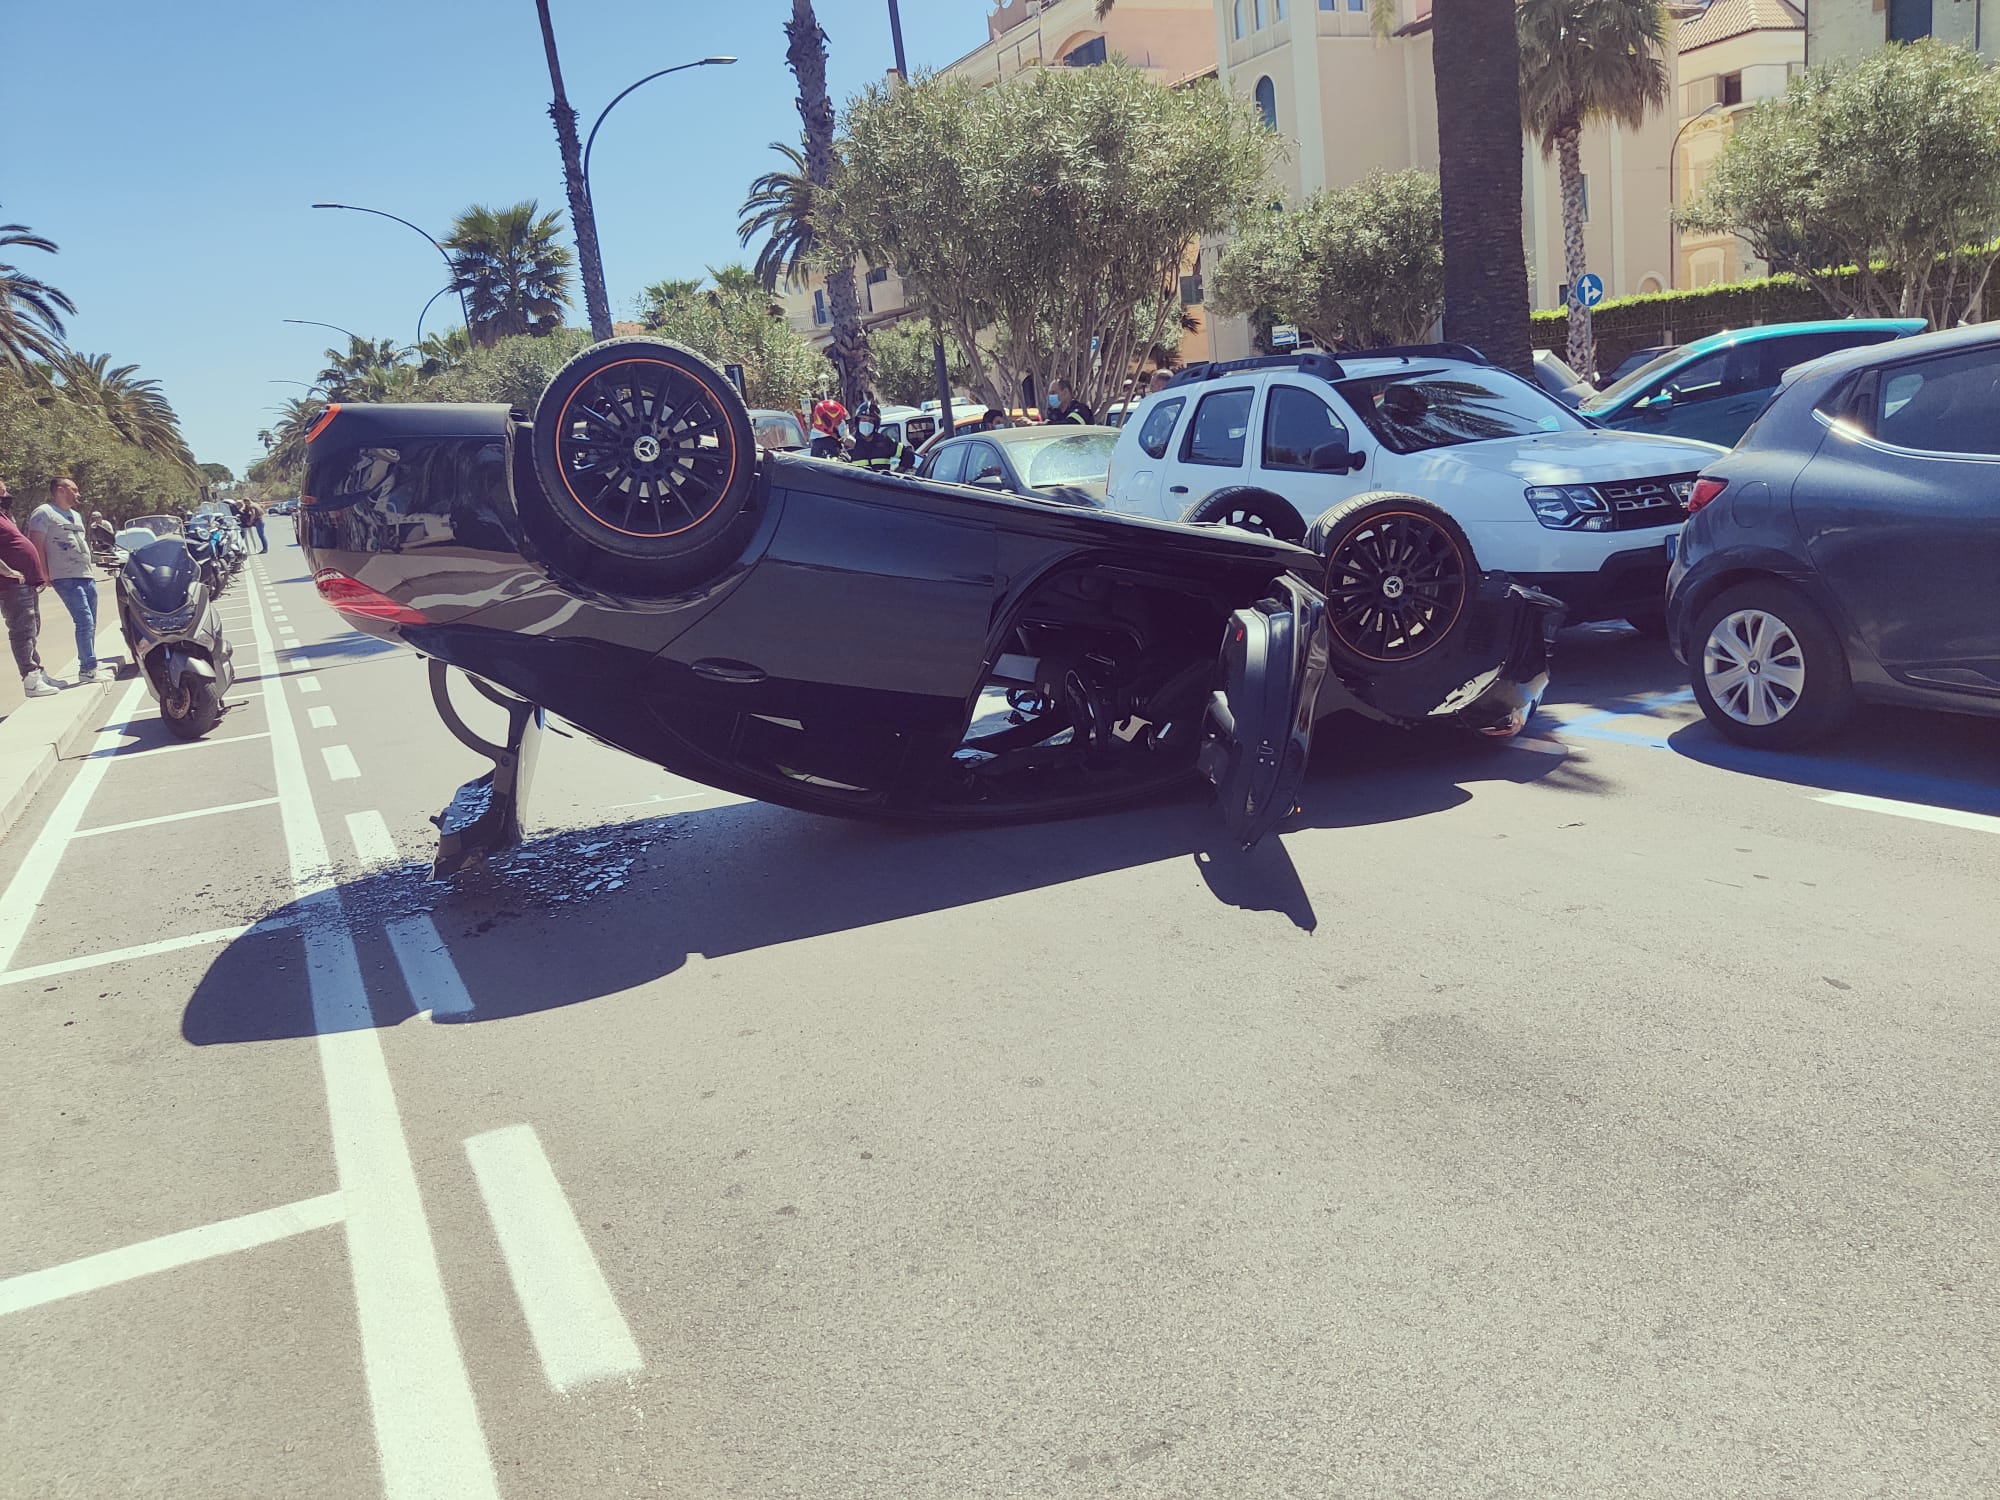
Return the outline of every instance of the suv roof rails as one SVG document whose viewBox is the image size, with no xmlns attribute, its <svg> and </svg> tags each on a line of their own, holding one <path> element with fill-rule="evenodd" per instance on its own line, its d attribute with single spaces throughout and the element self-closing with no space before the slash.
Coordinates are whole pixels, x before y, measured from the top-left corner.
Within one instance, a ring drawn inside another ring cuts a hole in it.
<svg viewBox="0 0 2000 1500">
<path fill-rule="evenodd" d="M 1491 363 L 1479 351 L 1464 343 L 1443 342 L 1342 351 L 1339 358 L 1319 350 L 1247 358 L 1233 361 L 1209 361 L 1186 366 L 1169 381 L 1169 388 L 1257 370 L 1287 368 L 1332 381 L 1346 379 L 1347 373 L 1341 361 L 1388 358 L 1401 358 L 1406 362 L 1418 358 L 1446 358 L 1484 365 Z"/>
</svg>

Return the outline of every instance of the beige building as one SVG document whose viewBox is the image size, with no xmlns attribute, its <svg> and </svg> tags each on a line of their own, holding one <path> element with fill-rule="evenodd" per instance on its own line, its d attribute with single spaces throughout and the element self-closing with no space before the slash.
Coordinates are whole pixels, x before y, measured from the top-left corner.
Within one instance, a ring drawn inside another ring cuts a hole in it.
<svg viewBox="0 0 2000 1500">
<path fill-rule="evenodd" d="M 1674 207 L 1687 203 L 1703 186 L 1739 115 L 1758 102 L 1782 96 L 1791 77 L 1803 67 L 1806 53 L 1806 14 L 1787 0 L 1713 0 L 1701 13 L 1679 25 L 1675 37 L 1679 56 L 1678 127 L 1674 157 Z M 1706 235 L 1682 232 L 1675 285 L 1694 288 L 1766 274 L 1768 267 L 1734 234 Z"/>
<path fill-rule="evenodd" d="M 1908 42 L 1928 36 L 1973 47 L 1991 59 L 2000 56 L 2000 0 L 1812 0 L 1806 8 L 1805 61 L 1814 66 L 1858 57 L 1891 41 Z"/>
<path fill-rule="evenodd" d="M 1403 25 L 1387 40 L 1374 34 L 1370 0 L 1212 0 L 1221 75 L 1232 91 L 1255 101 L 1292 150 L 1282 181 L 1294 201 L 1322 188 L 1350 185 L 1374 169 L 1438 168 L 1436 99 L 1430 36 L 1430 0 L 1399 0 Z M 1635 132 L 1589 125 L 1581 141 L 1586 202 L 1586 265 L 1604 279 L 1607 297 L 1664 289 L 1672 278 L 1675 247 L 1668 201 L 1668 160 L 1678 122 L 1671 105 Z M 1536 307 L 1560 307 L 1565 290 L 1561 204 L 1556 165 L 1524 140 L 1524 232 Z M 1250 328 L 1242 319 L 1217 319 L 1213 337 L 1218 357 L 1240 357 L 1252 351 Z"/>
</svg>

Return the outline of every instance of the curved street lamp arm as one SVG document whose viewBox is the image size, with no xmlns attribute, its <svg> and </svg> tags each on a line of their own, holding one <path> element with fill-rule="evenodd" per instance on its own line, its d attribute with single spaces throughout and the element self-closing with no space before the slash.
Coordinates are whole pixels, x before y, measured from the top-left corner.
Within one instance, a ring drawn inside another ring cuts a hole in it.
<svg viewBox="0 0 2000 1500">
<path fill-rule="evenodd" d="M 457 287 L 458 269 L 445 247 L 425 230 L 410 221 L 385 211 L 341 203 L 320 202 L 309 205 L 315 209 L 332 209 L 359 212 L 385 218 L 409 228 L 433 246 L 444 260 L 452 276 L 453 287 L 459 291 L 462 315 L 469 335 L 472 325 L 463 290 Z"/>
<path fill-rule="evenodd" d="M 447 284 L 436 292 L 429 298 L 420 312 L 417 324 L 416 343 L 413 347 L 420 352 L 423 336 L 422 331 L 424 318 L 432 306 L 438 298 L 456 289 L 453 284 Z"/>
<path fill-rule="evenodd" d="M 608 115 L 623 99 L 646 83 L 675 72 L 702 66 L 735 63 L 735 57 L 715 56 L 669 67 L 643 77 L 622 91 L 609 102 L 599 114 L 587 136 L 582 157 L 582 173 L 586 197 L 589 190 L 589 168 L 592 146 L 599 129 Z"/>
</svg>

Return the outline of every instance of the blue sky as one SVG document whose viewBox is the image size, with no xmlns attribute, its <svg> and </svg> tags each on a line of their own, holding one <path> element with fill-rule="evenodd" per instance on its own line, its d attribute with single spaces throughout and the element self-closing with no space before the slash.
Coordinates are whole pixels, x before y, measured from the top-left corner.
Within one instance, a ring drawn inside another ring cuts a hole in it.
<svg viewBox="0 0 2000 1500">
<path fill-rule="evenodd" d="M 254 438 L 280 400 L 306 392 L 271 380 L 311 381 L 333 332 L 282 323 L 283 318 L 316 319 L 406 343 L 445 270 L 438 254 L 407 229 L 369 216 L 308 209 L 314 200 L 356 203 L 396 213 L 439 235 L 463 206 L 534 198 L 567 214 L 534 0 L 348 0 L 333 6 L 286 0 L 26 0 L 9 8 L 10 63 L 0 128 L 0 222 L 24 222 L 59 243 L 60 255 L 20 257 L 77 302 L 70 342 L 161 379 L 199 458 L 241 470 L 261 452 Z M 650 84 L 619 105 L 597 140 L 591 175 L 613 314 L 623 316 L 642 285 L 741 255 L 733 232 L 746 184 L 773 159 L 768 142 L 796 139 L 799 127 L 782 31 L 790 0 L 553 0 L 567 89 L 586 129 L 604 103 L 644 73 L 709 54 L 737 54 L 736 66 L 695 69 Z M 886 0 L 818 0 L 837 101 L 893 65 Z M 911 68 L 942 66 L 984 40 L 988 0 L 901 0 Z M 432 308 L 426 330 L 457 322 L 448 296 Z"/>
</svg>

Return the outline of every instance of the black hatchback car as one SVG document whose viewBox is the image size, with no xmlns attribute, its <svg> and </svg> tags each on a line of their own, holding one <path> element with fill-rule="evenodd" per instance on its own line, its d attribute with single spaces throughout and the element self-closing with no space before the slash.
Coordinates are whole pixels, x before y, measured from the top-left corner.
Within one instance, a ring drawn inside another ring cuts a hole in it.
<svg viewBox="0 0 2000 1500">
<path fill-rule="evenodd" d="M 1798 370 L 1734 450 L 1705 469 L 1694 490 L 1668 583 L 1668 625 L 1677 656 L 1690 666 L 1693 690 L 1712 725 L 1741 744 L 1775 747 L 1797 746 L 1838 726 L 1857 699 L 2000 716 L 2000 324 L 1955 329 L 1830 356 Z"/>
</svg>

